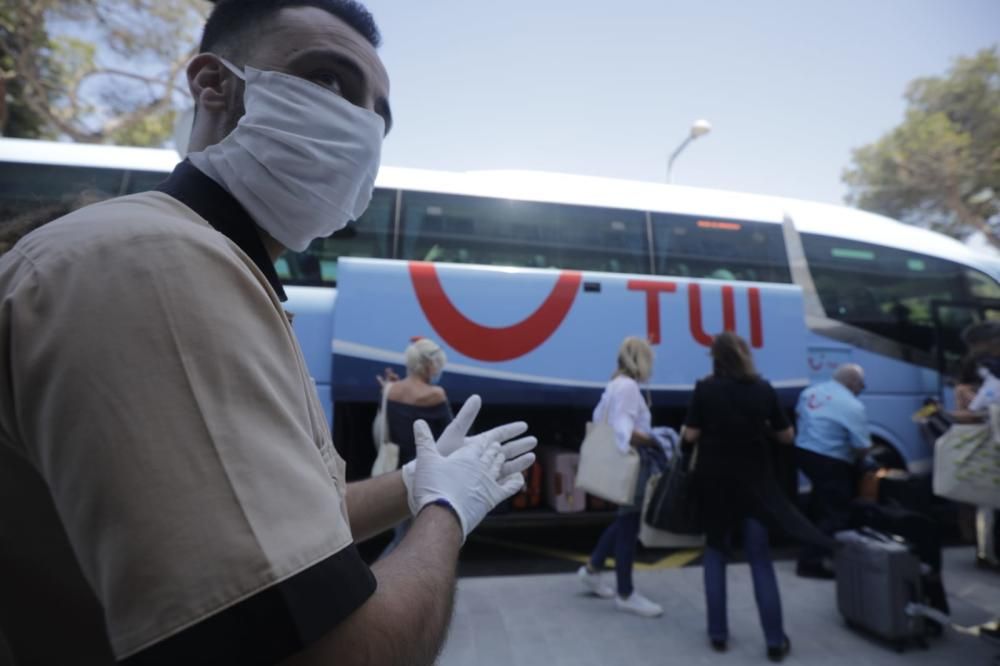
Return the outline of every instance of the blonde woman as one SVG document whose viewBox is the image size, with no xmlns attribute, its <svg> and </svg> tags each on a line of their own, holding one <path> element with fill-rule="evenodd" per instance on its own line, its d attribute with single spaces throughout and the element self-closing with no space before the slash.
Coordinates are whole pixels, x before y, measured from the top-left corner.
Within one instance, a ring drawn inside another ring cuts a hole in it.
<svg viewBox="0 0 1000 666">
<path fill-rule="evenodd" d="M 379 378 L 387 394 L 385 420 L 388 427 L 388 440 L 399 446 L 399 461 L 400 467 L 416 457 L 416 449 L 413 428 L 414 421 L 421 420 L 426 421 L 435 439 L 439 438 L 447 425 L 453 420 L 453 414 L 444 389 L 438 385 L 447 360 L 444 350 L 432 340 L 418 337 L 405 349 L 406 377 L 396 382 L 394 375 L 387 373 L 388 382 Z M 393 539 L 383 552 L 382 557 L 392 551 L 405 535 L 411 521 L 407 520 L 397 525 Z"/>
<path fill-rule="evenodd" d="M 648 342 L 638 337 L 627 337 L 618 351 L 617 368 L 593 413 L 593 422 L 607 421 L 614 430 L 618 446 L 624 455 L 632 447 L 640 453 L 641 465 L 633 504 L 620 507 L 615 520 L 602 534 L 587 564 L 579 569 L 578 576 L 587 591 L 603 598 L 615 597 L 617 609 L 646 617 L 654 617 L 662 614 L 662 607 L 635 590 L 633 585 L 632 574 L 643 494 L 650 475 L 663 469 L 665 462 L 664 452 L 651 435 L 651 415 L 649 406 L 640 389 L 640 384 L 650 380 L 653 366 L 653 352 Z M 601 579 L 601 571 L 608 556 L 614 554 L 617 592 Z"/>
<path fill-rule="evenodd" d="M 414 459 L 416 454 L 413 427 L 414 420 L 426 420 L 436 439 L 452 419 L 453 415 L 444 389 L 438 385 L 447 360 L 444 350 L 435 342 L 427 338 L 415 338 L 405 351 L 406 377 L 399 381 L 389 382 L 384 390 L 388 391 L 386 406 L 389 440 L 400 446 L 400 465 Z"/>
</svg>

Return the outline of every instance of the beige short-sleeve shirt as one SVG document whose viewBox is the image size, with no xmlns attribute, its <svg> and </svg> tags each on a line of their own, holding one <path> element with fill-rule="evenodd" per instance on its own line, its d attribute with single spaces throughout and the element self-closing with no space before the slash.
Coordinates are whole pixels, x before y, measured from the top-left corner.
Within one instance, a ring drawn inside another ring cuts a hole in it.
<svg viewBox="0 0 1000 666">
<path fill-rule="evenodd" d="M 29 234 L 0 260 L 0 466 L 22 465 L 0 492 L 0 524 L 9 512 L 36 514 L 38 521 L 21 520 L 16 532 L 0 527 L 0 547 L 16 549 L 0 558 L 18 563 L 26 577 L 46 569 L 69 589 L 90 589 L 103 611 L 107 634 L 116 659 L 128 657 L 318 567 L 327 568 L 322 580 L 337 580 L 335 594 L 321 585 L 308 586 L 328 598 L 330 623 L 336 624 L 374 592 L 374 579 L 354 549 L 346 510 L 344 464 L 334 449 L 327 424 L 297 342 L 276 295 L 253 262 L 236 245 L 178 200 L 159 191 L 115 199 L 82 209 Z M 32 542 L 32 522 L 50 535 L 50 549 Z M 281 603 L 293 608 L 302 593 L 284 594 Z"/>
</svg>

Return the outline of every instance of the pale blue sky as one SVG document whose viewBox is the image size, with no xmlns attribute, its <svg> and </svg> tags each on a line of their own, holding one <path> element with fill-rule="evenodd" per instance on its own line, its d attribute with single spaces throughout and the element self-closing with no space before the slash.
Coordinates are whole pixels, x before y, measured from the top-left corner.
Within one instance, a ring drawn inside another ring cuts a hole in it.
<svg viewBox="0 0 1000 666">
<path fill-rule="evenodd" d="M 653 181 L 664 179 L 667 155 L 681 142 L 695 118 L 709 119 L 713 132 L 691 144 L 675 163 L 674 183 L 841 202 L 845 191 L 839 176 L 849 160 L 850 149 L 871 141 L 903 119 L 905 85 L 916 76 L 943 74 L 954 58 L 1000 42 L 1000 0 L 685 0 L 507 0 L 366 0 L 385 36 L 381 53 L 392 78 L 395 127 L 383 150 L 384 165 L 456 170 L 511 168 L 543 170 Z"/>
</svg>

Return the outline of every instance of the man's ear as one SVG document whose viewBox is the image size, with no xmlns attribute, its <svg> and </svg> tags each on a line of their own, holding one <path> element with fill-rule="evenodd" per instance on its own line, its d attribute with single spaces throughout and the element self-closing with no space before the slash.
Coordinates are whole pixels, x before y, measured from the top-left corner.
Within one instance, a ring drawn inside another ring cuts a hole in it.
<svg viewBox="0 0 1000 666">
<path fill-rule="evenodd" d="M 215 55 L 207 53 L 202 53 L 193 58 L 187 68 L 187 76 L 190 90 L 196 107 L 204 110 L 210 113 L 217 112 L 223 113 L 228 110 L 233 99 L 232 90 L 236 77 L 230 74 L 227 69 Z"/>
</svg>

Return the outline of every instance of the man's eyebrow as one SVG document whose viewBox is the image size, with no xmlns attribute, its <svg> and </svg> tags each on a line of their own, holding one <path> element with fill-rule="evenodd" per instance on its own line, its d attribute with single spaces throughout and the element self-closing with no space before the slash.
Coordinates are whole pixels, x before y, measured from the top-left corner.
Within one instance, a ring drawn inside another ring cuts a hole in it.
<svg viewBox="0 0 1000 666">
<path fill-rule="evenodd" d="M 334 50 L 324 49 L 303 50 L 291 59 L 289 66 L 299 66 L 308 65 L 313 66 L 319 63 L 334 63 L 348 70 L 351 75 L 368 86 L 368 82 L 361 67 L 354 59 Z"/>
</svg>

